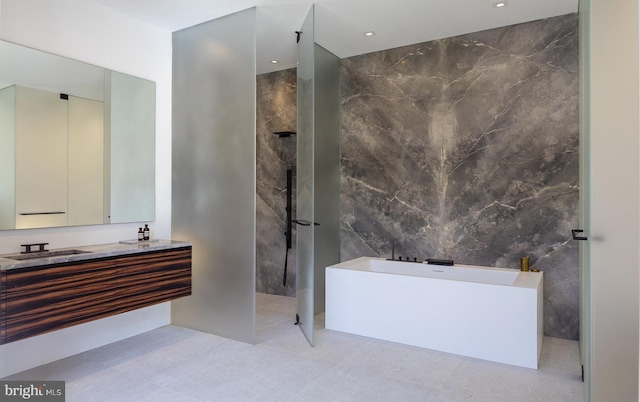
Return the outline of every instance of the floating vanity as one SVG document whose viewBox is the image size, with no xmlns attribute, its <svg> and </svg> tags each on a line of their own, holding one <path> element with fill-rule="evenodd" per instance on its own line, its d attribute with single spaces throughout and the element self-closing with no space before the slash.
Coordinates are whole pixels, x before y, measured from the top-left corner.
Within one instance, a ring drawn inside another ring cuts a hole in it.
<svg viewBox="0 0 640 402">
<path fill-rule="evenodd" d="M 521 272 L 517 270 L 460 265 L 448 266 L 392 261 L 376 258 L 363 257 L 326 267 L 326 300 L 325 327 L 329 329 L 513 365 L 537 369 L 543 338 L 543 272 Z"/>
<path fill-rule="evenodd" d="M 165 240 L 127 244 L 117 243 L 78 247 L 26 254 L 0 255 L 0 345 L 33 336 L 187 296 L 191 294 L 191 271 L 192 247 L 190 243 Z"/>
</svg>

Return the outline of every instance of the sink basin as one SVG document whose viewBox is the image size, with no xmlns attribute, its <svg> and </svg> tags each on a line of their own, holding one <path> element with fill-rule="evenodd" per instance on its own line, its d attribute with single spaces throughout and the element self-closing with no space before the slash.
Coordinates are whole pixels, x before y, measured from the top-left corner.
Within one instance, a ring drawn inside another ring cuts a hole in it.
<svg viewBox="0 0 640 402">
<path fill-rule="evenodd" d="M 26 254 L 19 254 L 6 256 L 2 257 L 15 260 L 28 260 L 35 259 L 56 257 L 63 256 L 67 256 L 80 254 L 91 253 L 90 251 L 87 251 L 75 249 L 70 249 L 66 250 L 59 250 L 38 252 L 34 252 Z"/>
</svg>

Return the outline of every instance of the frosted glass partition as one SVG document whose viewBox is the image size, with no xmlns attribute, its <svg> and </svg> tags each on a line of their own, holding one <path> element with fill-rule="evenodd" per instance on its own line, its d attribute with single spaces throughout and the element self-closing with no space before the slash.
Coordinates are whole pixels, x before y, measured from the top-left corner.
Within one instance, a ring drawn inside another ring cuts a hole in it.
<svg viewBox="0 0 640 402">
<path fill-rule="evenodd" d="M 315 221 L 322 223 L 314 229 L 314 313 L 318 314 L 325 310 L 325 268 L 340 262 L 340 70 L 341 62 L 338 57 L 316 43 L 314 49 L 315 56 L 314 65 L 314 98 L 314 165 L 314 211 Z"/>
<path fill-rule="evenodd" d="M 301 29 L 302 35 L 298 47 L 298 134 L 297 177 L 297 220 L 318 224 L 301 225 L 297 227 L 297 280 L 298 312 L 300 327 L 310 343 L 314 344 L 314 315 L 325 311 L 325 267 L 338 263 L 340 259 L 340 95 L 340 59 L 314 42 L 314 8 L 312 7 Z"/>
<path fill-rule="evenodd" d="M 256 70 L 255 66 L 256 12 L 253 8 L 176 32 L 173 36 L 173 142 L 172 238 L 193 243 L 193 283 L 192 296 L 172 302 L 172 323 L 250 343 L 255 339 L 255 234 L 256 144 L 255 130 L 256 118 Z"/>
<path fill-rule="evenodd" d="M 109 210 L 110 219 L 106 222 L 115 223 L 142 221 L 153 221 L 155 216 L 155 83 L 113 71 L 104 72 L 111 77 L 107 81 L 110 85 L 107 91 L 107 102 L 110 106 L 109 110 L 110 142 L 110 155 L 117 155 L 119 160 L 123 160 L 127 163 L 110 163 L 110 203 L 106 205 Z"/>
<path fill-rule="evenodd" d="M 314 236 L 315 229 L 314 206 L 314 33 L 314 7 L 312 6 L 301 28 L 302 33 L 298 46 L 297 89 L 297 145 L 296 220 L 308 223 L 304 225 L 298 225 L 296 229 L 296 258 L 297 268 L 296 279 L 297 301 L 297 313 L 299 320 L 299 326 L 311 345 L 314 344 Z"/>
<path fill-rule="evenodd" d="M 579 18 L 579 81 L 580 85 L 579 92 L 580 99 L 579 104 L 579 131 L 580 135 L 579 142 L 579 227 L 590 234 L 589 205 L 590 179 L 589 174 L 589 160 L 590 156 L 589 141 L 589 87 L 588 83 L 590 66 L 589 62 L 590 8 L 590 1 L 580 1 Z M 579 340 L 581 364 L 583 369 L 584 390 L 585 402 L 590 400 L 591 367 L 590 356 L 591 330 L 590 281 L 590 241 L 581 241 L 579 245 L 580 285 L 580 297 Z"/>
</svg>

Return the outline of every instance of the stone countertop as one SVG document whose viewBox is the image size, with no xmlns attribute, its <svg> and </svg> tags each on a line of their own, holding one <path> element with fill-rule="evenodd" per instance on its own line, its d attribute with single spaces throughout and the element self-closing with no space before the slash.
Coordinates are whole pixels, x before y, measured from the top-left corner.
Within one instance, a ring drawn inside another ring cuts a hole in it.
<svg viewBox="0 0 640 402">
<path fill-rule="evenodd" d="M 141 253 L 153 251 L 166 250 L 191 246 L 191 243 L 173 240 L 151 240 L 137 242 L 132 244 L 127 242 L 102 244 L 54 249 L 48 250 L 53 254 L 57 252 L 64 253 L 65 250 L 78 250 L 84 253 L 66 255 L 49 255 L 45 252 L 42 257 L 23 260 L 10 259 L 6 257 L 15 256 L 24 256 L 29 255 L 17 253 L 0 255 L 0 271 L 62 263 L 88 260 Z M 39 251 L 33 254 L 41 254 Z"/>
</svg>

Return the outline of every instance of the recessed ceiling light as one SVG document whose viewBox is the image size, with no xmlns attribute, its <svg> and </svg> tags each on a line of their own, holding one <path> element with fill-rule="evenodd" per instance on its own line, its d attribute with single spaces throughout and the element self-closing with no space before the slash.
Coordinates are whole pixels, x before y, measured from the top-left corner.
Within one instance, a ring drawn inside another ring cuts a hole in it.
<svg viewBox="0 0 640 402">
<path fill-rule="evenodd" d="M 374 36 L 375 34 L 375 32 L 373 31 L 370 31 L 362 33 L 366 36 Z"/>
<path fill-rule="evenodd" d="M 493 3 L 493 7 L 496 8 L 500 8 L 505 7 L 509 4 L 505 1 L 499 1 L 501 2 L 497 2 Z"/>
<path fill-rule="evenodd" d="M 277 64 L 278 62 L 278 60 L 272 60 L 271 63 L 273 64 Z"/>
</svg>

